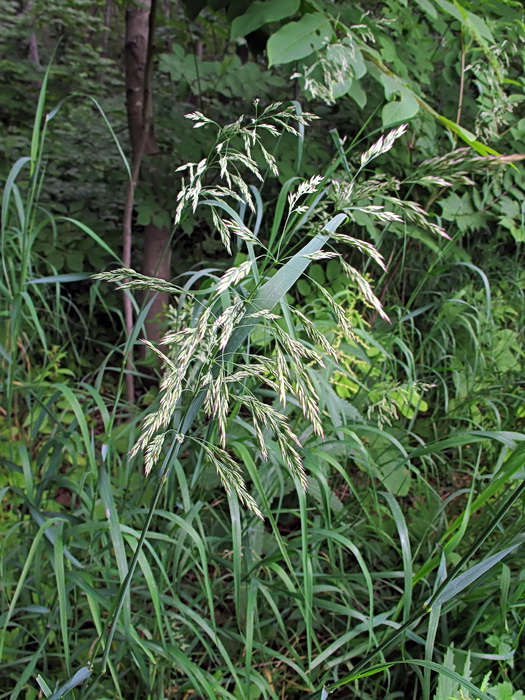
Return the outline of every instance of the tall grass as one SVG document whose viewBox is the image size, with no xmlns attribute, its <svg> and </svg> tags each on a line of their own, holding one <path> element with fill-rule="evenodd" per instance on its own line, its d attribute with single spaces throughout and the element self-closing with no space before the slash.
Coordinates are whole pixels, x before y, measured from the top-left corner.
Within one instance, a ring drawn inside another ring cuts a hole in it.
<svg viewBox="0 0 525 700">
<path fill-rule="evenodd" d="M 198 272 L 186 282 L 166 286 L 177 298 L 163 352 L 165 363 L 161 395 L 145 416 L 130 416 L 119 408 L 118 387 L 108 395 L 104 377 L 122 367 L 123 350 L 103 365 L 96 381 L 83 383 L 65 372 L 56 356 L 65 323 L 51 325 L 41 310 L 51 308 L 68 317 L 58 286 L 66 281 L 56 270 L 34 277 L 30 242 L 42 225 L 37 203 L 42 180 L 42 155 L 14 167 L 4 194 L 2 264 L 10 276 L 2 290 L 2 310 L 14 318 L 2 340 L 2 383 L 9 396 L 3 418 L 1 462 L 5 471 L 2 564 L 1 697 L 158 698 L 286 698 L 323 697 L 397 698 L 485 697 L 510 675 L 515 690 L 523 681 L 523 667 L 518 655 L 523 587 L 520 564 L 523 434 L 516 430 L 522 400 L 507 381 L 523 375 L 519 364 L 503 366 L 496 347 L 491 356 L 515 408 L 497 412 L 480 409 L 479 395 L 488 391 L 497 405 L 498 384 L 487 362 L 488 337 L 502 330 L 503 311 L 496 312 L 497 288 L 488 296 L 484 275 L 472 269 L 482 287 L 455 274 L 456 291 L 438 294 L 431 308 L 415 296 L 407 310 L 386 309 L 394 324 L 366 326 L 366 310 L 387 315 L 342 245 L 383 263 L 373 246 L 350 237 L 342 227 L 358 206 L 368 215 L 395 221 L 393 212 L 370 207 L 377 190 L 367 180 L 366 165 L 404 131 L 396 130 L 360 156 L 349 149 L 344 157 L 357 162 L 349 176 L 340 172 L 340 158 L 319 178 L 285 183 L 274 207 L 265 202 L 263 187 L 246 189 L 246 168 L 256 177 L 262 165 L 275 169 L 266 139 L 258 143 L 257 127 L 291 128 L 298 114 L 276 108 L 258 114 L 258 121 L 218 127 L 199 115 L 192 116 L 217 132 L 216 146 L 205 163 L 190 165 L 180 207 L 204 206 L 233 258 L 227 270 Z M 309 278 L 316 295 L 304 315 L 288 293 L 312 261 L 340 260 L 351 290 L 334 297 Z M 127 289 L 154 287 L 159 283 L 127 270 L 103 275 Z M 34 154 L 42 153 L 43 102 L 38 109 Z M 24 166 L 32 168 L 25 200 L 16 181 Z M 143 477 L 143 459 L 126 457 L 129 449 L 143 448 L 150 477 Z M 458 297 L 467 313 L 450 313 Z M 219 172 L 222 185 L 208 183 Z"/>
<path fill-rule="evenodd" d="M 46 114 L 44 106 L 49 70 L 44 75 L 33 131 L 30 155 L 16 161 L 3 188 L 1 220 L 1 253 L 0 312 L 3 319 L 0 334 L 1 390 L 4 400 L 0 414 L 3 516 L 2 565 L 2 616 L 0 634 L 3 697 L 37 696 L 27 685 L 39 669 L 59 669 L 58 676 L 70 674 L 79 661 L 73 643 L 76 626 L 75 600 L 82 590 L 72 586 L 70 577 L 86 568 L 86 556 L 91 559 L 90 541 L 100 535 L 93 524 L 102 501 L 100 455 L 104 434 L 115 420 L 118 395 L 109 405 L 97 386 L 75 379 L 69 364 L 80 365 L 81 343 L 72 329 L 76 310 L 64 288 L 69 283 L 89 279 L 89 273 L 62 274 L 34 251 L 38 237 L 50 230 L 54 237 L 60 235 L 61 219 L 39 205 L 39 196 L 44 184 L 46 138 L 50 121 L 56 117 L 59 107 Z M 68 219 L 100 246 L 111 252 L 98 235 L 78 220 Z M 84 523 L 88 527 L 72 540 L 67 527 Z M 94 612 L 88 624 L 100 624 Z M 84 325 L 81 330 L 89 337 L 89 329 Z M 80 627 L 85 613 L 79 612 Z M 84 322 L 80 313 L 75 319 Z"/>
</svg>

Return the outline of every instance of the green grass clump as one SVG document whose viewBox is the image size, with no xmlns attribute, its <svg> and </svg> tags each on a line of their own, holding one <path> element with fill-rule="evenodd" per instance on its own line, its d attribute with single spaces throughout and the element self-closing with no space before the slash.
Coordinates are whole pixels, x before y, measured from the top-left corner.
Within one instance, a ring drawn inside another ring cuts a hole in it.
<svg viewBox="0 0 525 700">
<path fill-rule="evenodd" d="M 76 338 L 66 328 L 71 312 L 64 289 L 67 279 L 35 256 L 31 247 L 43 226 L 60 226 L 37 206 L 42 186 L 43 97 L 38 109 L 31 157 L 18 162 L 5 186 L 2 215 L 4 284 L 0 289 L 3 316 L 10 319 L 1 338 L 1 379 L 6 401 L 0 417 L 3 513 L 1 571 L 0 698 L 199 698 L 414 697 L 431 699 L 517 697 L 525 669 L 517 651 L 522 627 L 523 462 L 524 458 L 521 333 L 524 307 L 519 284 L 506 288 L 515 267 L 498 276 L 473 265 L 447 263 L 448 241 L 437 255 L 441 268 L 422 274 L 408 304 L 380 303 L 362 269 L 362 256 L 385 268 L 376 247 L 350 235 L 344 227 L 359 212 L 390 225 L 404 217 L 433 234 L 444 234 L 415 203 L 393 198 L 367 171 L 372 160 L 388 151 L 405 130 L 399 126 L 355 159 L 352 146 L 322 176 L 284 183 L 274 203 L 264 202 L 264 184 L 277 167 L 261 132 L 273 138 L 283 130 L 297 135 L 300 150 L 309 116 L 275 105 L 223 128 L 195 112 L 195 125 L 216 130 L 215 147 L 203 162 L 186 166 L 186 183 L 179 198 L 178 222 L 200 205 L 230 254 L 228 268 L 200 270 L 174 284 L 153 280 L 128 269 L 101 273 L 94 289 L 110 280 L 128 293 L 161 288 L 175 297 L 162 346 L 147 346 L 164 361 L 159 394 L 149 393 L 150 407 L 126 405 L 120 395 L 143 319 L 139 301 L 136 335 L 109 349 L 101 368 L 83 377 L 73 370 Z M 319 273 L 338 264 L 333 290 Z"/>
</svg>

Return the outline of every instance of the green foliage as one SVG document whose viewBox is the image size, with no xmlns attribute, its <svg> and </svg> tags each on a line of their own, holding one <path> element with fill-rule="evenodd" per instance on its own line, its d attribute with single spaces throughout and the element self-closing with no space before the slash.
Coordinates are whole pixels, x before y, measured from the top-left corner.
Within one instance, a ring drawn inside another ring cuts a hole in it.
<svg viewBox="0 0 525 700">
<path fill-rule="evenodd" d="M 184 88 L 194 94 L 203 93 L 210 97 L 220 95 L 225 98 L 236 99 L 241 93 L 246 101 L 258 98 L 267 100 L 275 90 L 284 87 L 285 83 L 281 77 L 272 75 L 261 66 L 252 62 L 242 63 L 240 58 L 236 55 L 227 55 L 222 60 L 214 61 L 203 61 L 196 63 L 195 58 L 191 55 L 181 46 L 174 45 L 170 53 L 161 54 L 159 62 L 159 71 L 168 74 L 179 92 L 184 95 Z"/>
<path fill-rule="evenodd" d="M 71 92 L 91 92 L 120 136 L 125 128 L 120 53 L 122 7 L 111 6 L 109 52 L 102 57 L 103 2 L 34 3 L 22 13 L 3 3 L 1 138 L 4 151 L 0 301 L 0 446 L 1 548 L 1 697 L 166 698 L 276 698 L 334 697 L 521 698 L 525 670 L 520 652 L 524 585 L 522 572 L 524 424 L 522 189 L 523 18 L 521 4 L 392 0 L 365 16 L 356 2 L 186 2 L 197 22 L 185 20 L 179 3 L 159 19 L 155 92 L 156 179 L 139 190 L 136 225 L 177 220 L 178 277 L 164 287 L 176 301 L 166 323 L 167 345 L 150 348 L 167 362 L 160 378 L 136 370 L 144 394 L 133 407 L 121 401 L 125 358 L 142 333 L 141 291 L 160 284 L 129 270 L 105 274 L 134 298 L 139 320 L 131 338 L 123 339 L 118 298 L 102 280 L 87 282 L 89 273 L 118 264 L 120 206 L 127 174 L 114 139 L 93 103 L 69 96 Z M 33 31 L 44 63 L 62 34 L 54 67 L 46 74 L 28 58 L 27 41 Z M 266 110 L 266 103 L 291 96 L 291 86 L 310 113 L 324 117 L 307 130 L 300 103 Z M 373 131 L 402 117 L 411 123 L 380 138 Z M 255 116 L 236 120 L 254 96 L 263 98 Z M 137 447 L 144 447 L 151 474 L 146 480 Z M 28 125 L 43 82 L 35 127 Z M 192 163 L 174 176 L 174 161 Z M 456 149 L 460 138 L 475 150 Z M 47 102 L 61 107 L 45 116 Z"/>
<path fill-rule="evenodd" d="M 321 13 L 307 13 L 298 22 L 291 22 L 282 27 L 279 31 L 272 35 L 267 45 L 269 65 L 284 64 L 304 58 L 321 49 L 328 44 L 333 35 L 333 30 L 327 17 Z"/>
<path fill-rule="evenodd" d="M 254 1 L 249 4 L 245 13 L 234 18 L 231 24 L 231 35 L 233 39 L 240 37 L 244 37 L 270 22 L 277 22 L 296 14 L 300 6 L 300 0 L 271 0 L 267 2 Z"/>
</svg>

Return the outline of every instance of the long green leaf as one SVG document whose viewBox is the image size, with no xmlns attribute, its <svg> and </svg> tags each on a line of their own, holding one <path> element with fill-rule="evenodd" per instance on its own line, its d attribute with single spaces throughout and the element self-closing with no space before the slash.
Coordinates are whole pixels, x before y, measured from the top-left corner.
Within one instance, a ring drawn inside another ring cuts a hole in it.
<svg viewBox="0 0 525 700">
<path fill-rule="evenodd" d="M 79 228 L 92 238 L 98 245 L 111 255 L 117 262 L 122 263 L 121 259 L 109 245 L 89 227 L 76 219 L 69 217 L 57 217 L 56 220 L 59 221 L 67 221 Z"/>
<path fill-rule="evenodd" d="M 456 596 L 464 589 L 492 568 L 500 561 L 524 542 L 525 538 L 518 542 L 491 556 L 477 564 L 467 571 L 453 579 L 436 598 L 433 602 L 433 605 L 442 605 Z"/>
<path fill-rule="evenodd" d="M 84 683 L 85 680 L 91 675 L 92 671 L 90 667 L 85 666 L 75 673 L 74 676 L 65 683 L 51 696 L 49 700 L 59 700 L 69 693 L 72 690 L 76 687 Z"/>
<path fill-rule="evenodd" d="M 55 49 L 44 74 L 41 85 L 37 106 L 32 134 L 31 147 L 31 161 L 30 172 L 33 177 L 36 171 L 41 142 L 42 123 L 43 119 L 46 96 L 47 86 L 56 48 Z"/>
<path fill-rule="evenodd" d="M 68 603 L 66 589 L 64 561 L 64 541 L 63 536 L 64 522 L 60 520 L 55 529 L 54 552 L 54 565 L 59 607 L 60 630 L 61 630 L 64 655 L 64 661 L 67 673 L 70 674 L 70 654 L 69 645 L 68 626 L 67 622 L 68 618 Z"/>
<path fill-rule="evenodd" d="M 90 279 L 91 275 L 87 273 L 63 273 L 65 274 L 60 274 L 37 278 L 28 281 L 27 284 L 40 284 L 59 283 L 63 283 L 79 281 Z"/>
<path fill-rule="evenodd" d="M 393 495 L 389 492 L 379 492 L 388 503 L 397 528 L 401 546 L 402 553 L 404 582 L 405 586 L 403 600 L 403 621 L 406 622 L 410 615 L 410 610 L 412 603 L 413 577 L 412 559 L 409 532 L 401 508 Z"/>
<path fill-rule="evenodd" d="M 284 265 L 263 285 L 248 305 L 247 315 L 260 310 L 272 310 L 288 292 L 298 279 L 304 273 L 311 261 L 306 256 L 320 250 L 330 237 L 347 218 L 345 214 L 338 214 L 329 221 L 322 229 L 329 234 L 319 233 Z M 237 351 L 253 329 L 257 326 L 259 321 L 245 317 L 233 333 L 224 352 L 225 356 L 232 355 Z"/>
<path fill-rule="evenodd" d="M 44 694 L 46 698 L 50 698 L 52 696 L 53 692 L 49 687 L 45 680 L 44 679 L 41 675 L 37 675 L 36 680 L 40 688 Z"/>
<path fill-rule="evenodd" d="M 12 167 L 6 180 L 2 197 L 1 225 L 2 235 L 2 241 L 3 239 L 7 228 L 9 208 L 10 199 L 16 179 L 20 171 L 26 164 L 31 162 L 31 157 L 20 157 Z M 22 230 L 24 227 L 24 222 L 20 222 Z"/>
<path fill-rule="evenodd" d="M 403 660 L 381 664 L 360 672 L 348 675 L 335 683 L 329 685 L 326 689 L 329 693 L 357 679 L 370 676 L 384 671 L 399 664 L 420 666 L 444 675 L 450 678 L 465 688 L 476 698 L 480 700 L 494 700 L 489 695 L 485 693 L 469 681 L 454 671 L 438 663 L 426 660 L 418 659 L 411 659 L 409 660 Z"/>
<path fill-rule="evenodd" d="M 0 658 L 2 658 L 3 648 L 8 625 L 16 606 L 17 601 L 24 587 L 30 568 L 33 564 L 33 560 L 39 547 L 42 538 L 48 528 L 54 526 L 62 520 L 59 518 L 49 518 L 39 529 L 35 535 L 19 576 L 17 585 L 9 606 L 4 622 L 3 628 L 0 634 Z"/>
<path fill-rule="evenodd" d="M 80 97 L 86 97 L 93 102 L 99 111 L 107 127 L 110 134 L 114 141 L 122 161 L 126 170 L 127 176 L 131 181 L 132 174 L 130 165 L 118 138 L 110 122 L 100 104 L 93 96 L 80 93 Z"/>
</svg>

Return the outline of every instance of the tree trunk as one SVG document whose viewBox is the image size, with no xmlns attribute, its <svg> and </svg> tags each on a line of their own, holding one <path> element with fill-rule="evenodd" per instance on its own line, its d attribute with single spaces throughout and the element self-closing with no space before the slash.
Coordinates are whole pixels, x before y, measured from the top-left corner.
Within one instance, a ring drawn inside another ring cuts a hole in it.
<svg viewBox="0 0 525 700">
<path fill-rule="evenodd" d="M 105 6 L 104 17 L 104 26 L 102 38 L 102 56 L 107 59 L 109 55 L 109 40 L 111 20 L 111 0 L 106 0 Z"/>
<path fill-rule="evenodd" d="M 38 45 L 35 32 L 30 35 L 29 42 L 29 56 L 34 65 L 40 68 L 41 66 Z"/>
<path fill-rule="evenodd" d="M 153 125 L 152 96 L 151 92 L 152 54 L 156 0 L 142 0 L 141 4 L 127 6 L 126 15 L 125 60 L 126 68 L 126 97 L 129 131 L 133 154 L 134 176 L 131 186 L 134 194 L 134 189 L 141 173 L 142 179 L 148 180 L 154 176 L 152 162 L 159 152 L 155 137 Z M 143 273 L 170 280 L 171 261 L 170 232 L 168 228 L 156 226 L 152 221 L 145 227 L 144 236 Z M 157 294 L 149 311 L 145 324 L 147 337 L 153 341 L 159 341 L 161 333 L 161 326 L 159 317 L 168 301 L 168 294 Z M 124 232 L 124 265 L 130 267 L 131 245 L 131 217 L 129 217 L 128 230 Z M 133 206 L 133 196 L 128 198 L 127 205 Z"/>
<path fill-rule="evenodd" d="M 29 58 L 36 67 L 40 68 L 41 66 L 39 51 L 36 34 L 35 34 L 34 30 L 32 30 L 27 42 Z M 22 13 L 32 14 L 32 3 L 31 1 L 23 3 L 21 9 Z M 34 21 L 31 19 L 31 28 L 33 28 Z"/>
</svg>

